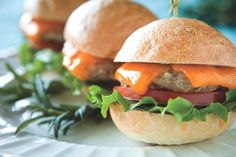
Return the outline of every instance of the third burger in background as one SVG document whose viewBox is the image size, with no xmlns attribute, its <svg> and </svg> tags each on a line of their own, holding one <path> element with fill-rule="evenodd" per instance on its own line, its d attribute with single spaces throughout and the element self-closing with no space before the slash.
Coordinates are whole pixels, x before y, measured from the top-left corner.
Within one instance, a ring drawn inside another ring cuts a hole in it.
<svg viewBox="0 0 236 157">
<path fill-rule="evenodd" d="M 64 60 L 63 64 L 74 76 L 83 81 L 101 81 L 114 80 L 113 76 L 118 64 L 113 63 L 113 58 L 119 50 L 128 36 L 137 29 L 155 20 L 156 18 L 149 10 L 134 2 L 126 0 L 93 0 L 85 3 L 75 10 L 69 18 L 65 28 L 64 34 L 66 41 L 63 48 Z"/>
<path fill-rule="evenodd" d="M 71 12 L 84 2 L 88 0 L 25 0 L 25 12 L 21 18 L 20 23 L 20 28 L 24 33 L 31 46 L 36 49 L 51 48 L 55 50 L 61 50 L 64 42 L 63 36 L 64 26 Z"/>
</svg>

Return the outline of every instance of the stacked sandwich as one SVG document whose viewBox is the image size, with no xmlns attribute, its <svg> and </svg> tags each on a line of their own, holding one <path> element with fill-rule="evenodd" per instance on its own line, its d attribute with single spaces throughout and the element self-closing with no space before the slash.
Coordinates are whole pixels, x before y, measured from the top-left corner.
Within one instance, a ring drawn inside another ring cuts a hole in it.
<svg viewBox="0 0 236 157">
<path fill-rule="evenodd" d="M 126 0 L 95 0 L 93 1 L 89 1 L 80 6 L 72 13 L 67 22 L 65 27 L 64 36 L 66 41 L 63 48 L 64 60 L 63 64 L 74 76 L 83 81 L 106 81 L 114 79 L 114 73 L 119 64 L 113 63 L 113 58 L 122 46 L 127 37 L 137 29 L 157 19 L 151 12 L 142 6 L 134 2 Z"/>
<path fill-rule="evenodd" d="M 236 48 L 229 40 L 220 33 L 206 24 L 198 20 L 183 18 L 172 18 L 153 22 L 135 31 L 127 40 L 115 58 L 115 62 L 123 63 L 117 70 L 114 77 L 122 84 L 114 88 L 114 92 L 110 95 L 105 95 L 96 86 L 90 87 L 90 96 L 96 96 L 103 94 L 98 100 L 102 102 L 92 100 L 95 106 L 100 107 L 104 117 L 106 117 L 109 106 L 110 108 L 110 113 L 113 120 L 116 125 L 123 133 L 132 138 L 149 143 L 168 145 L 190 143 L 212 138 L 226 131 L 231 125 L 234 119 L 234 113 L 236 109 L 236 78 Z"/>
<path fill-rule="evenodd" d="M 32 47 L 36 49 L 51 48 L 59 51 L 62 47 L 64 42 L 63 36 L 64 26 L 69 16 L 73 10 L 86 1 L 87 0 L 25 0 L 25 12 L 22 16 L 20 22 L 20 27 Z"/>
</svg>

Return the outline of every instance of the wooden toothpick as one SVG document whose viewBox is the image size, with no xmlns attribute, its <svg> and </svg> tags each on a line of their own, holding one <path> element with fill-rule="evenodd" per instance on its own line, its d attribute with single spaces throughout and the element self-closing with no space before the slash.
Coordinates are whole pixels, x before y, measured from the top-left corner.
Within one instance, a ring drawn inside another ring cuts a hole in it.
<svg viewBox="0 0 236 157">
<path fill-rule="evenodd" d="M 169 14 L 174 17 L 178 17 L 178 11 L 179 1 L 181 0 L 170 0 L 171 8 L 170 6 Z"/>
</svg>

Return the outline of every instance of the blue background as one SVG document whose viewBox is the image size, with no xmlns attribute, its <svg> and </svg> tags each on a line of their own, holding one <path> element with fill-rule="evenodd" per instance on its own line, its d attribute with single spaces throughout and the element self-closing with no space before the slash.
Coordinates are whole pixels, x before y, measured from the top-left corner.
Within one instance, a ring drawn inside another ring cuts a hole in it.
<svg viewBox="0 0 236 157">
<path fill-rule="evenodd" d="M 24 39 L 22 34 L 19 29 L 18 25 L 19 19 L 23 11 L 23 0 L 0 0 L 0 49 L 19 46 L 23 41 Z M 154 13 L 160 18 L 167 18 L 169 17 L 168 13 L 169 7 L 169 0 L 135 0 L 140 3 L 141 3 L 151 10 Z M 216 27 L 216 29 L 217 29 L 227 36 L 230 40 L 236 44 L 236 28 L 234 27 Z M 181 5 L 187 3 L 192 2 L 195 0 L 181 0 Z"/>
</svg>

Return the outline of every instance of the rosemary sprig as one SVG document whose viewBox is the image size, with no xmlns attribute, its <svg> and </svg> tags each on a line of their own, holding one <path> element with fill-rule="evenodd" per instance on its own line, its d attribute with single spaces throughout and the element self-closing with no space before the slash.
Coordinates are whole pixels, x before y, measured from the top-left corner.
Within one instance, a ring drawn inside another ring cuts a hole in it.
<svg viewBox="0 0 236 157">
<path fill-rule="evenodd" d="M 1 97 L 0 101 L 1 105 L 12 105 L 17 101 L 24 98 L 29 97 L 30 97 L 32 92 L 33 86 L 33 84 L 29 81 L 26 80 L 22 74 L 22 76 L 18 74 L 17 73 L 14 69 L 10 64 L 6 64 L 7 69 L 13 74 L 14 78 L 15 79 L 0 89 L 0 97 Z"/>
<path fill-rule="evenodd" d="M 36 75 L 33 82 L 34 88 L 33 94 L 36 99 L 37 103 L 35 104 L 30 105 L 27 107 L 27 111 L 31 111 L 33 113 L 37 113 L 38 116 L 34 117 L 31 117 L 20 124 L 17 128 L 15 134 L 17 134 L 31 124 L 37 121 L 39 125 L 46 125 L 48 126 L 48 130 L 49 132 L 52 128 L 53 129 L 54 137 L 57 139 L 61 131 L 63 135 L 67 135 L 66 134 L 70 127 L 74 125 L 82 122 L 85 120 L 97 120 L 95 121 L 102 119 L 100 115 L 100 111 L 91 107 L 87 104 L 79 105 L 81 106 L 76 106 L 65 104 L 61 104 L 58 106 L 54 106 L 49 97 L 44 87 L 44 84 L 42 80 L 39 75 Z"/>
<path fill-rule="evenodd" d="M 14 78 L 13 80 L 3 87 L 0 88 L 0 104 L 3 105 L 14 105 L 15 102 L 22 99 L 26 98 L 31 97 L 35 90 L 35 87 L 33 81 L 31 77 L 26 77 L 28 76 L 26 73 L 23 75 L 18 74 L 10 64 L 6 64 L 6 66 L 9 72 L 13 74 Z M 53 80 L 49 82 L 46 89 L 45 89 L 48 94 L 57 94 L 64 91 L 66 87 L 65 86 L 62 81 L 58 80 Z"/>
<path fill-rule="evenodd" d="M 23 44 L 19 51 L 19 56 L 22 66 L 24 67 L 25 73 L 20 76 L 10 64 L 6 64 L 8 71 L 12 73 L 15 79 L 0 89 L 0 101 L 1 105 L 11 106 L 15 104 L 17 101 L 22 99 L 33 100 L 30 104 L 24 108 L 28 113 L 30 110 L 32 116 L 28 119 L 21 123 L 16 129 L 15 134 L 19 133 L 31 124 L 36 122 L 40 125 L 44 125 L 48 126 L 48 131 L 53 130 L 54 136 L 57 139 L 61 132 L 64 136 L 71 126 L 78 124 L 86 120 L 97 121 L 102 119 L 99 110 L 90 106 L 87 104 L 77 104 L 77 106 L 69 104 L 64 104 L 56 105 L 51 101 L 50 96 L 69 90 L 73 91 L 73 95 L 81 95 L 81 90 L 84 85 L 83 81 L 80 81 L 70 74 L 62 65 L 62 58 L 63 58 L 61 53 L 56 53 L 49 49 L 38 51 L 32 50 L 27 44 Z M 51 72 L 49 71 L 57 72 L 63 79 L 54 79 L 49 82 L 44 82 L 40 77 L 46 72 Z"/>
</svg>

